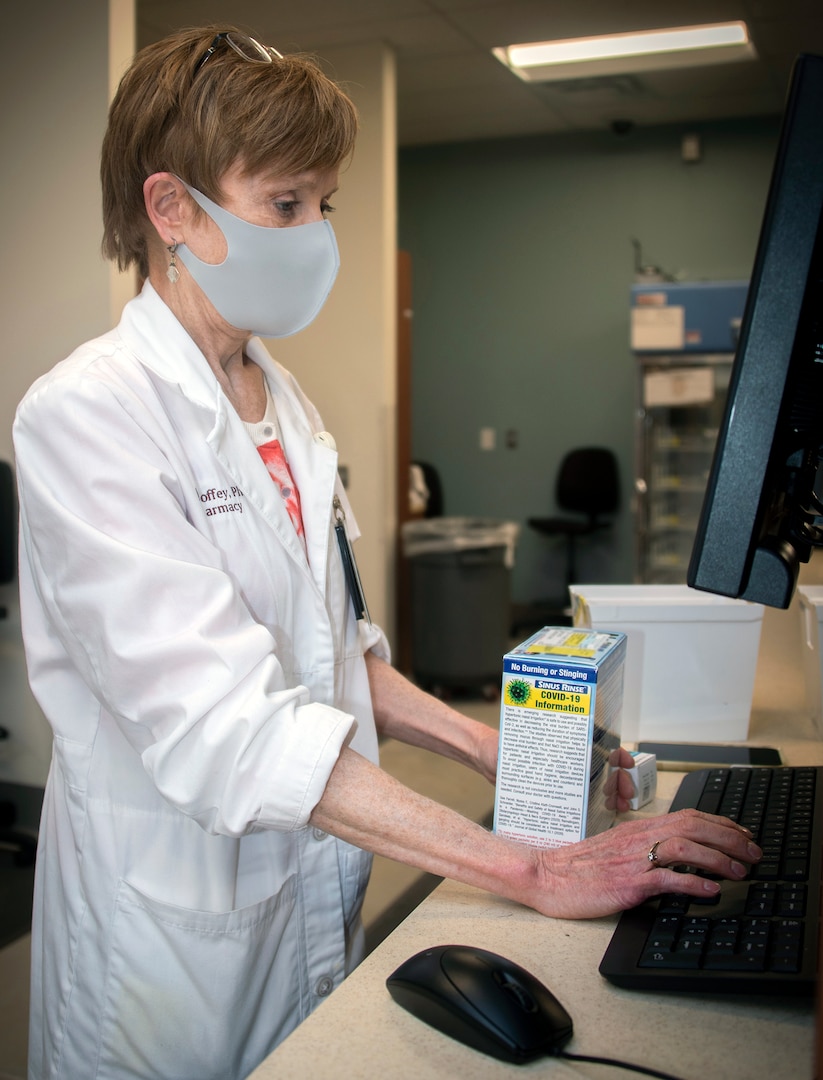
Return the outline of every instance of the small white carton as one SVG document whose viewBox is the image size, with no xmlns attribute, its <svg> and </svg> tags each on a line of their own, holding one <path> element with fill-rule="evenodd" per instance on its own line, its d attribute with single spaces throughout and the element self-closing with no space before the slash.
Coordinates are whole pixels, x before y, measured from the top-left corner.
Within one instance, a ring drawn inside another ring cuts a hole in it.
<svg viewBox="0 0 823 1080">
<path fill-rule="evenodd" d="M 501 836 L 534 846 L 557 847 L 609 829 L 615 817 L 615 779 L 612 767 L 619 744 L 625 646 L 625 635 L 547 626 L 505 655 L 503 663 L 500 738 L 493 830 Z"/>
<path fill-rule="evenodd" d="M 747 738 L 764 606 L 694 590 L 684 585 L 583 585 L 570 586 L 574 625 L 621 631 L 627 635 L 626 676 L 622 733 L 624 741 L 655 740 L 717 743 L 743 741 Z"/>
</svg>

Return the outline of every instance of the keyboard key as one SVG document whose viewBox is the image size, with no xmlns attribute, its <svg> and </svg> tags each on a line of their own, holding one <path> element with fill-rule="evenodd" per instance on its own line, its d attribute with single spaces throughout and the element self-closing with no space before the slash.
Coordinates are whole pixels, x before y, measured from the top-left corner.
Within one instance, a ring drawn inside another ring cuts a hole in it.
<svg viewBox="0 0 823 1080">
<path fill-rule="evenodd" d="M 761 972 L 766 970 L 766 960 L 765 955 L 736 953 L 728 956 L 713 955 L 707 957 L 704 966 L 708 970 L 735 972 Z"/>
<path fill-rule="evenodd" d="M 761 862 L 752 866 L 750 873 L 750 878 L 760 881 L 776 881 L 780 880 L 780 863 L 776 860 L 768 860 L 764 858 Z"/>
<path fill-rule="evenodd" d="M 746 914 L 754 916 L 769 916 L 774 914 L 777 901 L 776 895 L 769 895 L 761 897 L 748 897 L 746 907 Z M 798 913 L 793 911 L 782 911 L 783 914 L 793 914 Z"/>
<path fill-rule="evenodd" d="M 776 973 L 791 974 L 795 974 L 801 972 L 801 963 L 799 957 L 777 957 L 772 960 L 769 965 L 769 970 Z"/>
<path fill-rule="evenodd" d="M 804 858 L 799 859 L 795 858 L 788 858 L 783 861 L 782 875 L 785 880 L 805 880 L 808 876 L 808 860 Z"/>
<path fill-rule="evenodd" d="M 638 964 L 638 967 L 679 970 L 697 970 L 700 966 L 700 955 L 698 951 L 677 953 L 671 951 L 655 950 L 650 950 L 643 953 Z"/>
<path fill-rule="evenodd" d="M 704 965 L 709 968 L 714 967 L 722 969 L 724 961 L 728 958 L 733 957 L 735 951 L 733 943 L 719 943 L 709 947 L 706 951 Z"/>
<path fill-rule="evenodd" d="M 800 917 L 806 914 L 807 888 L 804 883 L 790 886 L 783 886 L 779 891 L 776 902 L 776 914 L 786 916 L 795 916 Z"/>
<path fill-rule="evenodd" d="M 673 914 L 685 914 L 688 910 L 691 900 L 691 898 L 683 894 L 666 894 L 660 897 L 659 908 L 660 913 Z"/>
<path fill-rule="evenodd" d="M 697 809 L 706 813 L 713 814 L 718 814 L 720 810 L 720 803 L 721 797 L 719 793 L 704 793 L 698 804 Z"/>
<path fill-rule="evenodd" d="M 694 940 L 687 938 L 682 938 L 671 951 L 673 958 L 680 958 L 685 956 L 694 957 L 696 962 L 695 966 L 698 966 L 704 950 L 704 941 L 700 939 Z"/>
<path fill-rule="evenodd" d="M 722 899 L 722 892 L 711 895 L 703 895 L 695 897 L 693 896 L 688 898 L 692 907 L 709 907 L 718 906 Z M 700 876 L 710 877 L 710 875 L 705 874 Z"/>
<path fill-rule="evenodd" d="M 779 920 L 775 925 L 775 934 L 777 938 L 781 940 L 794 939 L 801 942 L 805 928 L 802 920 L 788 918 Z"/>
</svg>

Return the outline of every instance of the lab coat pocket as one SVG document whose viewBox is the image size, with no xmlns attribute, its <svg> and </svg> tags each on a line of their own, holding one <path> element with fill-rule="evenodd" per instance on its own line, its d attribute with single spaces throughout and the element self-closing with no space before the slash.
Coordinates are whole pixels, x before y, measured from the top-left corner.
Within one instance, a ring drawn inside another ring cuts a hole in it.
<svg viewBox="0 0 823 1080">
<path fill-rule="evenodd" d="M 372 855 L 342 841 L 338 841 L 338 862 L 341 881 L 344 911 L 347 927 L 351 929 L 352 924 L 359 916 L 372 865 Z"/>
<path fill-rule="evenodd" d="M 244 1078 L 299 1021 L 298 948 L 295 933 L 287 933 L 295 905 L 296 883 L 292 876 L 275 895 L 247 908 L 218 913 L 186 909 L 152 899 L 121 880 L 115 910 L 106 992 L 106 1008 L 101 1029 L 99 1078 L 109 1080 L 133 1080 L 163 1077 L 178 1080 L 230 1080 Z"/>
</svg>

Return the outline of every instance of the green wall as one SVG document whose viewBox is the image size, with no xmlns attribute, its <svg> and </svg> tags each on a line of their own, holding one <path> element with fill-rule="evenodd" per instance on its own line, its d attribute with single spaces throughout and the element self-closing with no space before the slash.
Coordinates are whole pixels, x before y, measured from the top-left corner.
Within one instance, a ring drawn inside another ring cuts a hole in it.
<svg viewBox="0 0 823 1080">
<path fill-rule="evenodd" d="M 687 281 L 749 278 L 776 144 L 778 120 L 768 119 L 698 126 L 704 156 L 698 164 L 683 164 L 680 155 L 681 128 L 638 129 L 623 137 L 608 132 L 410 148 L 401 151 L 399 166 L 399 244 L 411 253 L 413 282 L 413 457 L 435 464 L 441 475 L 448 515 L 491 516 L 523 523 L 513 581 L 514 600 L 523 602 L 556 594 L 563 567 L 562 552 L 524 525 L 528 516 L 554 512 L 554 473 L 563 454 L 573 446 L 595 444 L 614 447 L 622 469 L 623 507 L 613 536 L 588 542 L 580 554 L 578 579 L 596 582 L 629 582 L 633 576 L 632 495 L 633 482 L 635 371 L 629 346 L 629 291 L 634 278 L 633 237 L 641 242 L 644 259 Z M 481 427 L 497 429 L 497 449 L 485 452 L 478 447 Z M 507 449 L 504 436 L 510 428 L 518 432 L 518 447 Z"/>
</svg>

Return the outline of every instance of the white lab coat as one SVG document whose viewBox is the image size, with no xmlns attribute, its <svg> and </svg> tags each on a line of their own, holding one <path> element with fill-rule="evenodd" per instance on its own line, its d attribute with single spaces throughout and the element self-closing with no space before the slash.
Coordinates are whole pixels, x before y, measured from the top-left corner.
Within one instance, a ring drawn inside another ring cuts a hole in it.
<svg viewBox="0 0 823 1080">
<path fill-rule="evenodd" d="M 363 652 L 371 648 L 389 657 L 383 633 L 353 617 L 333 528 L 332 499 L 339 496 L 353 537 L 356 527 L 337 475 L 337 453 L 312 437 L 323 425 L 290 375 L 253 339 L 246 351 L 265 371 L 277 408 L 282 438 L 302 503 L 308 561 L 275 484 L 198 348 L 149 285 L 112 332 L 85 345 L 33 386 L 20 406 L 14 428 L 21 508 L 20 584 L 24 639 L 33 691 L 54 729 L 54 751 L 42 817 L 34 915 L 30 1074 L 31 1078 L 191 1080 L 242 1078 L 351 970 L 363 946 L 359 912 L 371 857 L 306 824 L 344 744 L 376 761 L 377 745 Z"/>
</svg>

